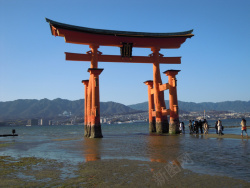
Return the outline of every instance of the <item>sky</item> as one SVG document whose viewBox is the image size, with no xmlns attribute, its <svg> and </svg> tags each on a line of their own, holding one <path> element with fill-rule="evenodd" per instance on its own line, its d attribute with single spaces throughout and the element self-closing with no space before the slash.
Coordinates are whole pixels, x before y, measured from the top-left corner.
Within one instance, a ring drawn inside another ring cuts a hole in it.
<svg viewBox="0 0 250 188">
<path fill-rule="evenodd" d="M 128 31 L 164 33 L 185 31 L 193 29 L 194 38 L 189 39 L 178 49 L 163 49 L 159 52 L 166 57 L 182 56 L 182 63 L 178 65 L 169 64 L 160 66 L 162 81 L 167 84 L 168 78 L 162 72 L 171 69 L 181 70 L 177 76 L 178 84 L 177 88 L 178 100 L 188 102 L 217 102 L 241 100 L 250 101 L 250 89 L 249 85 L 250 77 L 250 0 L 244 0 L 157 0 L 91 0 L 46 0 L 42 1 L 34 0 L 0 0 L 0 101 L 11 101 L 19 99 L 40 99 L 47 98 L 51 100 L 58 98 L 76 100 L 84 98 L 84 87 L 81 81 L 89 78 L 88 68 L 90 67 L 90 62 L 65 61 L 64 52 L 85 53 L 90 50 L 88 45 L 79 45 L 66 43 L 62 37 L 55 37 L 51 35 L 49 24 L 45 21 L 45 17 L 63 23 L 91 28 Z M 143 84 L 144 81 L 153 79 L 153 64 L 148 64 L 99 62 L 99 68 L 105 68 L 100 77 L 100 102 L 113 101 L 127 105 L 140 103 L 148 101 L 147 86 Z M 106 47 L 100 46 L 99 51 L 106 55 L 119 55 L 119 47 Z M 133 48 L 133 55 L 147 56 L 151 53 L 150 49 L 139 49 Z M 168 91 L 165 91 L 165 100 L 168 100 Z"/>
</svg>

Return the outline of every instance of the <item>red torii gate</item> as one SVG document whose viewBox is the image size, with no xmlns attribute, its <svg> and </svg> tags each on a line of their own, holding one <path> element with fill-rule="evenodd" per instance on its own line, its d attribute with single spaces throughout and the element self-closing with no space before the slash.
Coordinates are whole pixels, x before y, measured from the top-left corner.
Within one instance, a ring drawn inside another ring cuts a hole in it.
<svg viewBox="0 0 250 188">
<path fill-rule="evenodd" d="M 120 31 L 96 29 L 76 26 L 57 22 L 46 18 L 46 20 L 50 25 L 52 35 L 57 36 L 64 37 L 66 43 L 89 45 L 91 50 L 84 54 L 73 53 L 65 52 L 66 60 L 77 61 L 90 61 L 91 65 L 88 71 L 91 74 L 89 80 L 83 80 L 82 82 L 85 86 L 85 111 L 84 115 L 85 121 L 84 130 L 84 136 L 92 138 L 103 138 L 101 129 L 100 118 L 99 82 L 99 76 L 103 70 L 98 68 L 98 62 L 112 62 L 135 63 L 153 63 L 153 81 L 149 81 L 143 82 L 148 85 L 149 107 L 149 128 L 150 132 L 177 134 L 178 130 L 177 128 L 179 123 L 178 108 L 176 85 L 176 80 L 175 76 L 178 74 L 179 70 L 169 70 L 165 72 L 169 79 L 169 84 L 162 84 L 160 72 L 159 64 L 181 64 L 181 57 L 165 57 L 159 53 L 160 49 L 177 49 L 185 42 L 187 38 L 191 38 L 193 35 L 191 30 L 183 32 L 167 33 L 157 33 L 135 32 Z M 104 55 L 98 50 L 99 46 L 113 46 L 120 47 L 121 51 L 121 55 Z M 132 56 L 132 47 L 145 48 L 150 48 L 153 53 L 148 56 Z M 163 90 L 169 89 L 169 109 L 166 109 Z M 170 125 L 168 122 L 167 115 L 170 115 Z"/>
</svg>

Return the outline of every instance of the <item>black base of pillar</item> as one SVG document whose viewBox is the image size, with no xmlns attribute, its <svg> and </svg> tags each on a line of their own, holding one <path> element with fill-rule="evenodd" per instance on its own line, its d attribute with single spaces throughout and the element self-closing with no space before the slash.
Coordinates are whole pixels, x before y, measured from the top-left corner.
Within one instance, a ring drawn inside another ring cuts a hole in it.
<svg viewBox="0 0 250 188">
<path fill-rule="evenodd" d="M 90 136 L 88 137 L 93 138 L 103 138 L 101 127 L 101 125 L 92 125 L 91 128 Z"/>
<path fill-rule="evenodd" d="M 169 128 L 169 124 L 167 119 L 165 120 L 164 120 L 161 122 L 156 122 L 156 133 L 160 133 L 158 134 L 164 133 L 168 133 Z"/>
<path fill-rule="evenodd" d="M 84 137 L 87 137 L 88 133 L 87 129 L 87 125 L 84 125 Z"/>
<path fill-rule="evenodd" d="M 156 132 L 156 127 L 155 122 L 149 122 L 149 132 L 151 133 Z"/>
<path fill-rule="evenodd" d="M 168 133 L 169 131 L 169 123 L 167 118 L 164 118 L 162 124 L 163 122 L 163 133 Z"/>
<path fill-rule="evenodd" d="M 179 128 L 179 120 L 174 120 L 176 121 L 171 121 L 169 125 L 169 134 L 179 134 L 180 133 Z"/>
<path fill-rule="evenodd" d="M 163 126 L 162 122 L 156 122 L 156 133 L 160 134 L 163 133 Z"/>
<path fill-rule="evenodd" d="M 89 125 L 84 126 L 84 136 L 86 137 L 90 137 L 91 129 L 91 125 L 87 124 Z"/>
</svg>

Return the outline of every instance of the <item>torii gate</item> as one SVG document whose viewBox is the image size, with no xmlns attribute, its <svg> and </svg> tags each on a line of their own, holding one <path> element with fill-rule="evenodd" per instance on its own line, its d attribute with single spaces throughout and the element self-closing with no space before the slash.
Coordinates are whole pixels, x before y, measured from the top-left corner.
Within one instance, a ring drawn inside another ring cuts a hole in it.
<svg viewBox="0 0 250 188">
<path fill-rule="evenodd" d="M 135 63 L 153 63 L 153 81 L 148 81 L 144 82 L 148 87 L 149 109 L 149 131 L 151 132 L 176 134 L 178 131 L 177 127 L 179 123 L 178 107 L 176 85 L 176 76 L 179 71 L 177 70 L 170 70 L 163 72 L 168 76 L 169 82 L 168 84 L 162 84 L 160 72 L 159 64 L 181 64 L 181 57 L 165 57 L 159 53 L 160 49 L 177 49 L 185 42 L 187 38 L 191 38 L 193 35 L 191 30 L 183 32 L 167 33 L 157 33 L 135 32 L 120 31 L 96 29 L 76 26 L 57 22 L 46 18 L 46 20 L 50 25 L 52 35 L 64 37 L 66 43 L 89 45 L 91 50 L 85 54 L 81 54 L 65 52 L 66 60 L 77 61 L 90 61 L 91 65 L 88 71 L 91 74 L 89 80 L 83 80 L 82 82 L 85 86 L 85 90 L 84 135 L 85 137 L 96 138 L 103 138 L 101 129 L 100 118 L 99 82 L 99 76 L 103 70 L 98 68 L 98 62 L 112 62 Z M 99 46 L 113 46 L 120 47 L 121 55 L 104 55 L 98 50 Z M 132 47 L 145 48 L 150 48 L 153 53 L 148 56 L 132 56 Z M 169 89 L 169 109 L 166 108 L 163 91 Z M 170 125 L 168 122 L 167 115 L 170 115 Z"/>
</svg>

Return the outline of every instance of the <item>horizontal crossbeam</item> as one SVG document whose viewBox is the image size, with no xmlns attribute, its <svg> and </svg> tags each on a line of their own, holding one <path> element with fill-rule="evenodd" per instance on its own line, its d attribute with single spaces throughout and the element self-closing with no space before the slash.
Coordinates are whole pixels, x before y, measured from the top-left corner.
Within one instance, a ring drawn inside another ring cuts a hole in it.
<svg viewBox="0 0 250 188">
<path fill-rule="evenodd" d="M 170 115 L 170 111 L 172 110 L 169 109 L 162 109 L 161 114 L 162 112 L 162 116 L 166 116 Z M 152 116 L 155 117 L 156 117 L 156 111 L 152 111 Z"/>
<path fill-rule="evenodd" d="M 133 56 L 129 58 L 130 57 L 122 57 L 118 55 L 104 55 L 98 54 L 98 62 L 113 62 L 132 63 L 153 63 L 154 61 L 154 57 L 144 56 Z M 66 58 L 66 60 L 73 61 L 91 61 L 92 55 L 90 54 L 82 54 L 65 52 Z M 181 57 L 159 57 L 159 63 L 164 64 L 181 64 Z"/>
<path fill-rule="evenodd" d="M 169 89 L 169 84 L 167 83 L 163 84 L 162 83 L 159 87 L 160 91 L 163 91 Z"/>
</svg>

